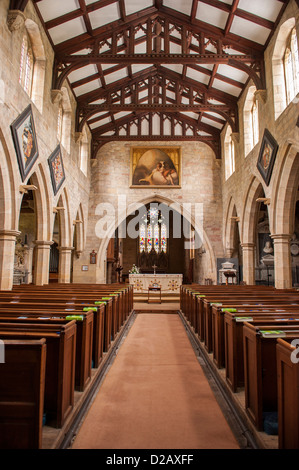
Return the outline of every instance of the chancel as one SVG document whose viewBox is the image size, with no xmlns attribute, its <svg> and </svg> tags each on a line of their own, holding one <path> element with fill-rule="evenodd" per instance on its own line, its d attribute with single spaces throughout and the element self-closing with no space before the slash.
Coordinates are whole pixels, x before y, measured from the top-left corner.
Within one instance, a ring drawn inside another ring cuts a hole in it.
<svg viewBox="0 0 299 470">
<path fill-rule="evenodd" d="M 299 339 L 298 301 L 299 273 L 299 60 L 298 56 L 299 0 L 240 1 L 236 0 L 110 0 L 102 1 L 0 0 L 0 349 L 5 349 L 5 363 L 0 363 L 0 448 L 9 449 L 170 449 L 299 449 L 299 375 L 294 358 L 294 341 Z M 129 463 L 111 452 L 110 464 Z"/>
</svg>

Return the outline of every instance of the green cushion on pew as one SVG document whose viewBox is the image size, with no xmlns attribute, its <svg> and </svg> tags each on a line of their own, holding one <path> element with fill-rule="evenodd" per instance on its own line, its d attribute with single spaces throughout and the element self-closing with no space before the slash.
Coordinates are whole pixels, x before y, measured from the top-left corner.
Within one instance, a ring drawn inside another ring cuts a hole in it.
<svg viewBox="0 0 299 470">
<path fill-rule="evenodd" d="M 86 312 L 90 310 L 97 311 L 97 307 L 85 307 L 84 306 L 83 311 Z"/>
<path fill-rule="evenodd" d="M 109 300 L 112 298 L 110 297 L 102 297 L 103 300 Z"/>
<path fill-rule="evenodd" d="M 233 313 L 237 312 L 237 309 L 235 308 L 224 308 L 223 307 L 222 312 L 228 312 Z"/>
<path fill-rule="evenodd" d="M 104 304 L 106 305 L 108 303 L 105 301 L 97 301 L 96 300 L 95 305 L 99 305 Z"/>
<path fill-rule="evenodd" d="M 67 317 L 66 315 L 66 320 L 69 321 L 75 320 L 79 321 L 83 321 L 84 320 L 84 316 L 82 315 L 68 315 Z"/>
<path fill-rule="evenodd" d="M 201 295 L 197 295 L 197 297 L 206 297 L 206 295 L 200 294 Z"/>
</svg>

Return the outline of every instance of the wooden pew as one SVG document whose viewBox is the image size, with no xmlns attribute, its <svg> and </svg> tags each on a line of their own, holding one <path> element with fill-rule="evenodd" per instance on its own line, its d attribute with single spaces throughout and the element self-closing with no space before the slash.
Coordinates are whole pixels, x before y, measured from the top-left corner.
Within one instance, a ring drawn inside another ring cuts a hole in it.
<svg viewBox="0 0 299 470">
<path fill-rule="evenodd" d="M 19 311 L 8 312 L 7 314 L 0 314 L 0 328 L 2 323 L 9 323 L 38 324 L 43 325 L 48 323 L 53 324 L 65 324 L 71 321 L 76 321 L 76 351 L 75 374 L 75 389 L 79 391 L 83 391 L 91 378 L 92 352 L 93 336 L 93 312 L 91 311 L 82 313 L 81 315 L 77 315 L 65 316 L 65 314 L 59 315 L 46 310 L 41 315 L 41 312 L 35 314 L 30 311 L 26 313 Z"/>
<path fill-rule="evenodd" d="M 78 292 L 69 292 L 62 290 L 58 290 L 54 292 L 40 289 L 38 292 L 31 290 L 31 292 L 26 291 L 14 292 L 10 293 L 6 292 L 0 292 L 0 303 L 5 306 L 7 302 L 19 304 L 19 303 L 30 302 L 36 304 L 43 302 L 52 304 L 55 300 L 57 304 L 67 303 L 69 309 L 81 306 L 81 307 L 88 306 L 95 307 L 95 301 L 107 301 L 108 304 L 105 322 L 106 328 L 106 334 L 104 346 L 106 352 L 108 351 L 111 341 L 113 341 L 121 326 L 129 314 L 121 310 L 122 304 L 122 293 L 106 292 L 107 291 L 97 292 L 97 295 Z"/>
<path fill-rule="evenodd" d="M 210 337 L 210 332 L 211 328 L 210 321 L 209 302 L 220 302 L 225 299 L 227 302 L 234 301 L 238 299 L 251 298 L 255 299 L 256 295 L 265 297 L 273 294 L 273 292 L 285 295 L 295 295 L 297 300 L 299 298 L 298 293 L 295 293 L 294 290 L 276 290 L 267 286 L 201 286 L 199 290 L 193 289 L 182 289 L 185 293 L 186 299 L 181 309 L 189 322 L 200 336 L 201 340 L 205 340 L 207 337 L 207 344 L 209 349 Z M 206 297 L 207 302 L 203 301 Z"/>
<path fill-rule="evenodd" d="M 237 306 L 244 305 L 242 306 L 250 305 L 258 307 L 274 305 L 286 303 L 299 307 L 299 298 L 298 294 L 286 294 L 276 293 L 275 295 L 267 293 L 268 294 L 259 293 L 258 296 L 255 292 L 249 293 L 238 295 L 234 294 L 234 298 L 230 295 L 226 297 L 222 296 L 217 298 L 207 296 L 204 298 L 199 299 L 203 306 L 204 324 L 205 333 L 204 336 L 204 341 L 206 348 L 209 353 L 213 352 L 212 333 L 212 306 L 216 303 L 222 303 L 224 307 L 233 306 Z"/>
<path fill-rule="evenodd" d="M 279 315 L 280 313 L 287 312 L 296 314 L 299 319 L 299 305 L 295 306 L 288 304 L 281 304 L 277 303 L 276 305 L 270 304 L 259 308 L 256 306 L 239 306 L 233 307 L 231 306 L 227 307 L 212 305 L 212 327 L 212 349 L 214 361 L 218 368 L 221 368 L 225 366 L 225 329 L 224 318 L 226 312 L 239 312 L 241 316 L 247 315 L 248 316 L 255 313 L 259 313 L 263 315 L 270 314 L 275 314 Z"/>
<path fill-rule="evenodd" d="M 278 404 L 278 445 L 279 449 L 299 449 L 299 368 L 297 348 L 299 343 L 292 345 L 292 339 L 286 340 L 281 338 L 277 340 L 276 348 L 277 364 L 277 382 Z M 296 357 L 292 361 L 292 354 Z"/>
<path fill-rule="evenodd" d="M 245 408 L 248 415 L 258 431 L 263 431 L 263 412 L 277 412 L 278 408 L 277 383 L 276 343 L 281 334 L 275 334 L 274 337 L 268 336 L 266 338 L 262 331 L 274 331 L 282 332 L 283 336 L 286 340 L 299 338 L 299 325 L 294 326 L 290 325 L 286 326 L 279 324 L 274 328 L 266 323 L 255 321 L 251 323 L 244 323 L 243 329 L 244 347 L 244 368 L 245 390 Z"/>
<path fill-rule="evenodd" d="M 14 286 L 13 291 L 2 291 L 7 293 L 14 292 L 12 293 L 25 292 L 55 292 L 63 292 L 75 294 L 79 292 L 84 293 L 95 295 L 96 298 L 98 294 L 104 293 L 105 294 L 115 293 L 119 293 L 122 301 L 123 306 L 122 319 L 122 324 L 133 309 L 133 286 L 127 286 L 115 284 L 108 285 L 104 285 L 76 284 L 63 284 L 55 285 L 51 284 L 42 286 L 36 286 L 31 284 L 29 285 Z"/>
<path fill-rule="evenodd" d="M 274 312 L 256 312 L 252 311 L 247 313 L 239 313 L 227 312 L 224 317 L 225 333 L 225 366 L 226 380 L 233 392 L 237 392 L 238 388 L 244 387 L 244 361 L 243 338 L 243 326 L 244 322 L 254 322 L 258 320 L 268 324 L 269 326 L 271 324 L 273 328 L 279 323 L 290 324 L 299 322 L 299 313 L 293 312 L 283 312 L 279 314 Z"/>
<path fill-rule="evenodd" d="M 46 339 L 38 340 L 5 340 L 5 363 L 0 365 L 0 448 L 17 450 L 20 449 L 40 449 L 42 446 L 42 431 L 44 400 L 45 379 L 46 361 Z"/>
<path fill-rule="evenodd" d="M 6 312 L 11 309 L 18 309 L 22 308 L 22 310 L 27 311 L 31 309 L 35 311 L 41 311 L 45 309 L 53 311 L 53 313 L 59 311 L 65 315 L 76 314 L 74 315 L 80 314 L 85 311 L 92 310 L 94 313 L 94 321 L 95 331 L 98 332 L 104 327 L 103 351 L 107 352 L 110 346 L 112 333 L 111 334 L 112 324 L 112 311 L 113 299 L 97 301 L 99 302 L 97 304 L 88 302 L 84 303 L 75 303 L 73 300 L 71 303 L 67 301 L 56 302 L 52 299 L 45 299 L 42 303 L 42 301 L 32 303 L 30 299 L 24 301 L 19 299 L 14 301 L 6 302 L 0 301 L 0 312 Z M 98 357 L 95 352 L 95 357 L 98 358 Z M 97 342 L 94 343 L 97 347 Z M 104 319 L 102 317 L 104 312 Z M 103 327 L 103 320 L 105 325 Z"/>
<path fill-rule="evenodd" d="M 193 293 L 209 295 L 222 294 L 245 293 L 253 291 L 258 292 L 262 292 L 269 293 L 277 290 L 273 287 L 263 286 L 205 286 L 198 285 L 186 286 L 182 285 L 180 293 L 181 303 L 181 309 L 188 319 L 191 315 L 192 307 L 192 302 L 194 298 L 192 295 Z M 294 290 L 284 290 L 287 292 L 294 292 Z"/>
<path fill-rule="evenodd" d="M 48 424 L 59 428 L 62 427 L 73 408 L 74 404 L 75 364 L 76 340 L 76 324 L 74 320 L 63 325 L 55 324 L 30 324 L 0 323 L 0 338 L 3 340 L 20 340 L 29 339 L 33 340 L 45 338 L 47 347 L 46 362 L 45 391 L 44 409 L 47 416 Z"/>
</svg>

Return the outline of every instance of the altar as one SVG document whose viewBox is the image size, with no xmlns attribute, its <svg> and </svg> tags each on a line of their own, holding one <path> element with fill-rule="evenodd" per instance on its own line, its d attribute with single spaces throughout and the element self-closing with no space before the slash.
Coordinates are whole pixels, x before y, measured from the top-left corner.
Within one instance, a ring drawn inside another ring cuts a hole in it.
<svg viewBox="0 0 299 470">
<path fill-rule="evenodd" d="M 129 283 L 134 286 L 134 293 L 148 293 L 148 288 L 154 284 L 158 285 L 161 289 L 163 293 L 179 293 L 183 280 L 183 274 L 129 274 Z"/>
</svg>

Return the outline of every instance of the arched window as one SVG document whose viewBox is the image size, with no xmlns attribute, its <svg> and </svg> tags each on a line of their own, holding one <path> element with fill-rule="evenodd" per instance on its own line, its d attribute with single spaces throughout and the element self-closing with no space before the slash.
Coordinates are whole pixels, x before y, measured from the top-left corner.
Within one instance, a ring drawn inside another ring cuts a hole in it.
<svg viewBox="0 0 299 470">
<path fill-rule="evenodd" d="M 259 139 L 259 135 L 258 116 L 258 104 L 255 98 L 251 110 L 251 118 L 252 138 L 252 147 L 253 147 L 258 143 Z"/>
<path fill-rule="evenodd" d="M 248 90 L 244 106 L 244 139 L 245 155 L 246 157 L 249 153 L 259 141 L 259 121 L 258 106 L 258 102 L 255 95 L 256 91 L 256 86 L 250 86 Z"/>
<path fill-rule="evenodd" d="M 20 66 L 19 75 L 19 82 L 29 96 L 31 96 L 32 84 L 33 78 L 34 60 L 34 56 L 30 39 L 26 33 L 23 38 L 21 52 Z"/>
<path fill-rule="evenodd" d="M 299 68 L 298 47 L 297 36 L 295 28 L 293 28 L 289 37 L 285 51 L 283 60 L 284 64 L 285 81 L 286 91 L 286 100 L 288 105 L 292 101 L 299 91 Z"/>
<path fill-rule="evenodd" d="M 150 208 L 142 221 L 140 225 L 139 232 L 139 252 L 142 253 L 142 252 L 149 253 L 153 250 L 158 254 L 162 252 L 167 254 L 167 239 L 168 235 L 167 226 L 163 219 L 161 212 L 156 208 Z"/>
<path fill-rule="evenodd" d="M 298 40 L 295 27 L 296 21 L 293 17 L 284 22 L 279 29 L 273 52 L 272 61 L 273 90 L 274 98 L 275 119 L 278 119 L 297 94 L 299 91 L 299 77 Z"/>
<path fill-rule="evenodd" d="M 83 130 L 83 135 L 81 140 L 80 143 L 80 169 L 83 173 L 86 177 L 87 176 L 89 157 L 89 145 L 88 138 L 85 126 Z"/>
<path fill-rule="evenodd" d="M 33 21 L 29 19 L 25 19 L 25 31 L 22 40 L 20 55 L 19 78 L 19 82 L 20 84 L 41 113 L 43 109 L 43 102 L 45 85 L 46 65 L 46 60 L 44 47 L 41 34 L 38 25 Z"/>
<path fill-rule="evenodd" d="M 61 92 L 62 92 L 62 96 L 61 100 L 59 104 L 57 120 L 57 137 L 60 142 L 67 152 L 70 152 L 71 130 L 71 123 L 72 125 L 71 118 L 72 114 L 71 113 L 71 105 L 69 93 L 67 87 L 62 87 Z"/>
<path fill-rule="evenodd" d="M 232 137 L 232 130 L 230 126 L 228 126 L 225 137 L 225 178 L 227 179 L 234 173 L 235 169 L 235 152 L 234 143 Z"/>
</svg>

